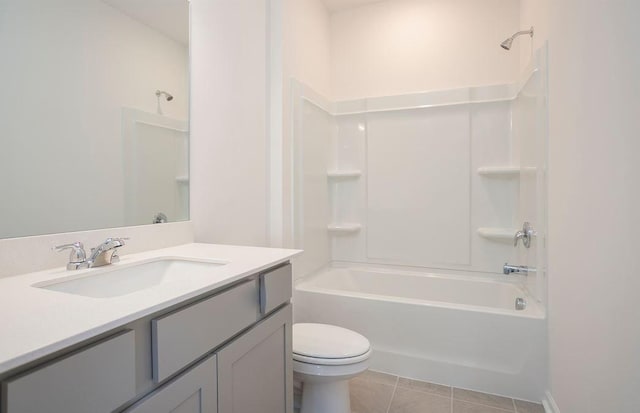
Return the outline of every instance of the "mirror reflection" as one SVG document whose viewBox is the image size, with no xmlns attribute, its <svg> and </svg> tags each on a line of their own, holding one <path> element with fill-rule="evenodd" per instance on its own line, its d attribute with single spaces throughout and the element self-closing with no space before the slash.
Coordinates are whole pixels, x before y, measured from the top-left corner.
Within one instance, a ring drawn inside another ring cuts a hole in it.
<svg viewBox="0 0 640 413">
<path fill-rule="evenodd" d="M 5 238 L 176 221 L 188 219 L 189 180 L 188 171 L 188 0 L 0 0 L 0 49 L 2 53 L 0 76 L 3 80 L 3 92 L 0 96 L 0 195 L 0 238 Z"/>
</svg>

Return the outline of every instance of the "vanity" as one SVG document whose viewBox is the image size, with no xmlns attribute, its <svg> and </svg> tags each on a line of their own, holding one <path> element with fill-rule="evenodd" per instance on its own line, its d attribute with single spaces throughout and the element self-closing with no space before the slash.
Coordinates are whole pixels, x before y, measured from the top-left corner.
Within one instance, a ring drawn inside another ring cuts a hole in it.
<svg viewBox="0 0 640 413">
<path fill-rule="evenodd" d="M 290 301 L 292 284 L 290 259 L 300 251 L 204 244 L 188 244 L 175 247 L 124 256 L 119 263 L 75 272 L 61 268 L 0 279 L 0 309 L 4 315 L 0 323 L 3 338 L 0 348 L 1 413 L 63 412 L 68 413 L 125 412 L 129 413 L 190 412 L 292 412 L 291 311 Z"/>
</svg>

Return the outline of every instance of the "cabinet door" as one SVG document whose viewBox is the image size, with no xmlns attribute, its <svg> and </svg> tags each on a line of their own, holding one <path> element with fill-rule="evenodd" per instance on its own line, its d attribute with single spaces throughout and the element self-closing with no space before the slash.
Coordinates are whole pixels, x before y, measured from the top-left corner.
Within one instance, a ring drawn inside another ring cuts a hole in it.
<svg viewBox="0 0 640 413">
<path fill-rule="evenodd" d="M 217 391 L 216 368 L 216 357 L 212 356 L 161 388 L 125 411 L 125 413 L 217 413 Z"/>
<path fill-rule="evenodd" d="M 291 328 L 292 318 L 291 305 L 287 305 L 229 344 L 218 352 L 218 373 L 219 413 L 292 413 L 292 379 Z"/>
</svg>

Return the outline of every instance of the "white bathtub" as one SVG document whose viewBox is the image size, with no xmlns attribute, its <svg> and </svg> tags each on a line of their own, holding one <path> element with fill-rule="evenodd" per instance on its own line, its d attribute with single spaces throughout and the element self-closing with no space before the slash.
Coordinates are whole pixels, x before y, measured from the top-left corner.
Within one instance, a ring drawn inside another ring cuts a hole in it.
<svg viewBox="0 0 640 413">
<path fill-rule="evenodd" d="M 374 348 L 371 368 L 401 376 L 533 401 L 541 401 L 545 387 L 546 341 L 546 322 L 543 308 L 516 283 L 505 281 L 498 277 L 447 275 L 383 269 L 347 268 L 331 268 L 300 280 L 296 285 L 294 293 L 295 322 L 316 322 L 333 324 L 352 329 L 368 337 Z M 515 310 L 516 297 L 526 298 L 527 309 L 519 311 Z"/>
</svg>

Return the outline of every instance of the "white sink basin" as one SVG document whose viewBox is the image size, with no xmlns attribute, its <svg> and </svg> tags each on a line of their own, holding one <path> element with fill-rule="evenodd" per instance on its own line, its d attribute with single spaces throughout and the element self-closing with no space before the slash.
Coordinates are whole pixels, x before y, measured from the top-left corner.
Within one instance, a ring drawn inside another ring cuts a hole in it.
<svg viewBox="0 0 640 413">
<path fill-rule="evenodd" d="M 34 284 L 33 287 L 89 297 L 100 298 L 107 298 L 120 296 L 140 291 L 172 281 L 183 280 L 197 277 L 201 278 L 215 273 L 215 269 L 226 264 L 226 262 L 216 261 L 195 261 L 172 258 L 164 258 L 121 267 L 117 264 L 113 266 L 85 270 L 83 274 L 68 276 L 61 279 Z"/>
</svg>

